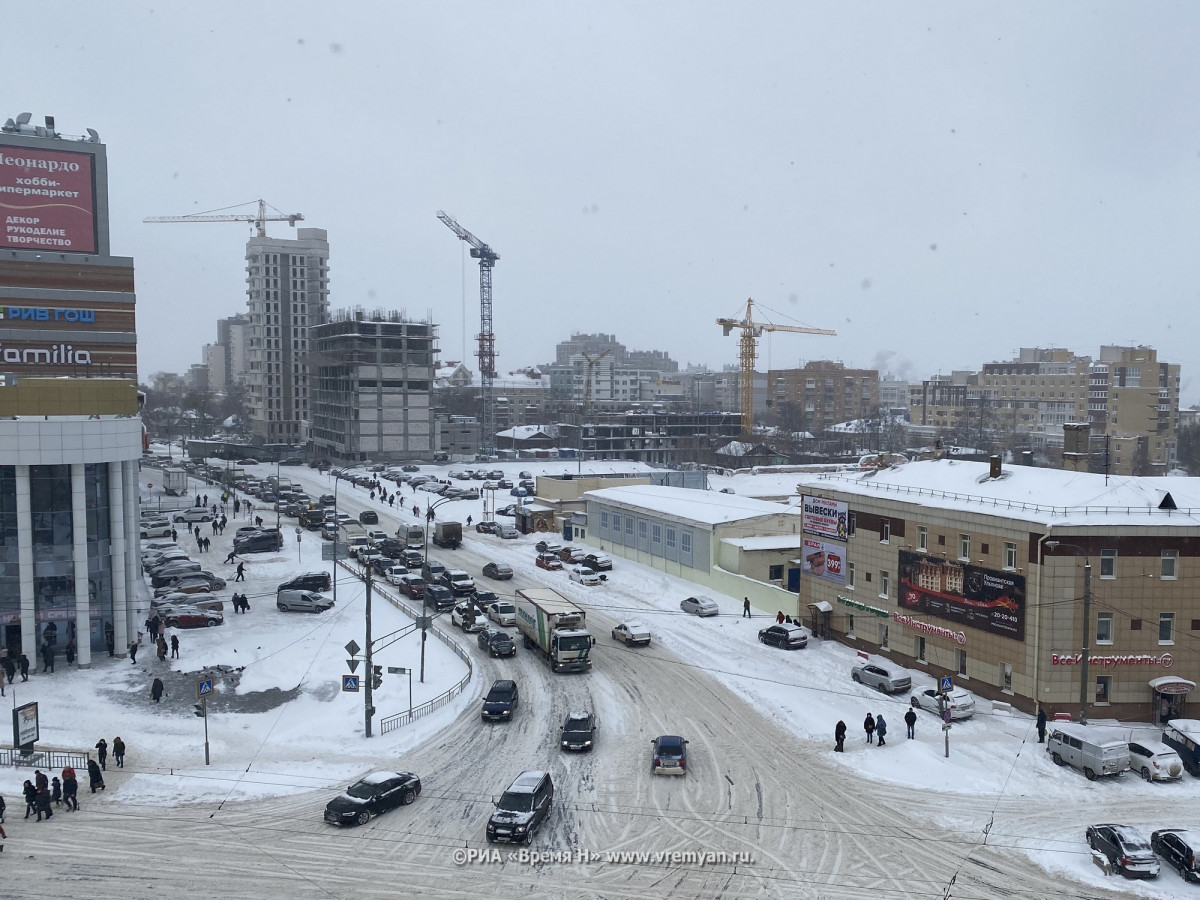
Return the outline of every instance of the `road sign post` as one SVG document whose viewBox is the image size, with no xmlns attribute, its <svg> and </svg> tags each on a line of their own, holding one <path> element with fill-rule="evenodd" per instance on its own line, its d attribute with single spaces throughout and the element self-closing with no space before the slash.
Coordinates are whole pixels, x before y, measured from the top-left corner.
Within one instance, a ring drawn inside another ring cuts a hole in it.
<svg viewBox="0 0 1200 900">
<path fill-rule="evenodd" d="M 198 679 L 196 687 L 197 696 L 200 701 L 200 711 L 196 714 L 204 719 L 204 739 L 205 765 L 210 765 L 210 746 L 207 722 L 207 699 L 213 692 L 213 678 Z"/>
</svg>

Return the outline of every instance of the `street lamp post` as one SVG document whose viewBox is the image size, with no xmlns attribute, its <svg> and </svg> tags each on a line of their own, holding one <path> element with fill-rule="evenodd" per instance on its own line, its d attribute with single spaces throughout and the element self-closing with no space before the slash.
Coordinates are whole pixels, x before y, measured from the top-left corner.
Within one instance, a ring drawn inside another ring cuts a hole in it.
<svg viewBox="0 0 1200 900">
<path fill-rule="evenodd" d="M 1047 541 L 1044 545 L 1052 550 L 1060 546 L 1068 547 L 1078 551 L 1084 558 L 1083 622 L 1082 627 L 1082 642 L 1080 676 L 1080 724 L 1087 725 L 1087 708 L 1090 626 L 1091 590 L 1091 577 L 1092 573 L 1090 559 L 1086 550 L 1081 546 L 1058 541 Z"/>
</svg>

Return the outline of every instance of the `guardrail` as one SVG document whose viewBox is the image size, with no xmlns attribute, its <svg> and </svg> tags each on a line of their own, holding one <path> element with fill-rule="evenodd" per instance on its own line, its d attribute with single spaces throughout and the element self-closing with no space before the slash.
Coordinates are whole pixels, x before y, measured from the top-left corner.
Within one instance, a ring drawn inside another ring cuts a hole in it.
<svg viewBox="0 0 1200 900">
<path fill-rule="evenodd" d="M 58 750 L 37 750 L 27 754 L 13 748 L 0 748 L 0 766 L 43 768 L 56 771 L 68 766 L 85 771 L 91 754 L 85 752 Z"/>
<path fill-rule="evenodd" d="M 380 734 L 405 726 L 422 717 L 445 706 L 455 697 L 462 693 L 473 677 L 473 665 L 468 653 L 455 641 L 436 626 L 431 626 L 429 632 L 433 634 L 458 656 L 467 665 L 467 672 L 460 681 L 441 694 L 409 710 L 382 718 L 380 722 Z M 394 606 L 416 620 L 424 613 L 405 602 L 389 589 L 383 588 L 380 580 L 372 579 L 373 590 Z M 344 560 L 338 560 L 337 564 L 356 577 L 363 578 L 362 567 Z"/>
</svg>

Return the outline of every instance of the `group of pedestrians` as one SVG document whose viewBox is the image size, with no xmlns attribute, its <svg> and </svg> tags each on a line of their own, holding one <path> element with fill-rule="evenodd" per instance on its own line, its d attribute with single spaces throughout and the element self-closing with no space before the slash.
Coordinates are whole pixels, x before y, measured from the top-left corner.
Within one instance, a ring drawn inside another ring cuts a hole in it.
<svg viewBox="0 0 1200 900">
<path fill-rule="evenodd" d="M 250 607 L 247 595 L 243 594 L 234 593 L 231 598 L 232 605 L 235 613 L 249 613 Z"/>
<path fill-rule="evenodd" d="M 868 713 L 864 719 L 863 726 L 867 744 L 874 744 L 881 747 L 886 745 L 886 736 L 888 732 L 888 727 L 884 714 L 874 715 Z M 844 744 L 847 732 L 846 722 L 839 720 L 835 727 L 835 752 L 844 752 Z M 915 726 L 917 719 L 915 711 L 910 707 L 905 714 L 904 719 L 907 729 L 907 739 L 915 739 Z"/>
<path fill-rule="evenodd" d="M 25 820 L 34 814 L 38 822 L 52 818 L 54 814 L 54 808 L 65 805 L 68 811 L 77 811 L 79 807 L 77 796 L 78 782 L 74 768 L 68 765 L 62 769 L 60 776 L 49 777 L 39 769 L 35 771 L 33 779 L 24 781 L 23 794 L 26 805 Z M 88 759 L 88 769 L 93 793 L 98 789 L 104 789 L 102 771 L 96 760 Z M 0 797 L 0 823 L 3 819 L 4 803 Z M 114 746 L 120 743 L 122 760 L 124 755 L 124 746 L 117 737 Z M 0 828 L 0 839 L 6 837 Z"/>
<path fill-rule="evenodd" d="M 27 682 L 30 665 L 28 657 L 23 653 L 18 654 L 15 660 L 10 656 L 7 648 L 0 650 L 0 665 L 3 669 L 4 679 L 8 684 L 12 684 L 19 669 L 22 682 Z"/>
</svg>

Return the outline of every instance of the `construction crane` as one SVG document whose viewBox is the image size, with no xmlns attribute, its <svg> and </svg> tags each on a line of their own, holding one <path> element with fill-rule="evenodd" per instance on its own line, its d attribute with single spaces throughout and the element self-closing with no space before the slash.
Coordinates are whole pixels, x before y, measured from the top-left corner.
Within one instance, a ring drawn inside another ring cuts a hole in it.
<svg viewBox="0 0 1200 900">
<path fill-rule="evenodd" d="M 613 352 L 613 348 L 609 348 L 594 356 L 581 351 L 581 354 L 587 363 L 587 373 L 584 392 L 584 410 L 585 414 L 590 414 L 592 406 L 592 399 L 594 370 L 595 366 L 599 361 Z"/>
<path fill-rule="evenodd" d="M 733 329 L 740 329 L 741 407 L 742 436 L 746 438 L 752 437 L 754 377 L 757 339 L 765 332 L 787 332 L 824 335 L 835 335 L 836 331 L 805 326 L 793 326 L 753 321 L 753 301 L 751 297 L 746 302 L 745 312 L 741 319 L 719 318 L 715 321 L 724 329 L 724 335 L 728 336 Z"/>
<path fill-rule="evenodd" d="M 297 221 L 304 221 L 304 216 L 298 213 L 284 214 L 277 211 L 271 215 L 267 214 L 267 204 L 260 198 L 257 202 L 258 210 L 256 215 L 244 214 L 218 214 L 224 210 L 215 210 L 209 213 L 179 216 L 157 216 L 144 218 L 143 223 L 182 223 L 211 222 L 245 222 L 253 224 L 256 229 L 258 237 L 266 237 L 265 223 L 269 221 L 286 221 L 294 228 Z M 250 204 L 241 204 L 223 209 L 236 209 Z"/>
<path fill-rule="evenodd" d="M 493 329 L 492 300 L 492 269 L 499 256 L 494 250 L 463 227 L 454 218 L 439 210 L 436 217 L 461 239 L 471 245 L 470 256 L 479 260 L 480 274 L 480 299 L 481 321 L 480 332 L 477 336 L 482 398 L 482 421 L 481 448 L 484 455 L 491 458 L 495 452 L 495 409 L 493 393 L 493 383 L 495 375 L 495 335 Z"/>
</svg>

